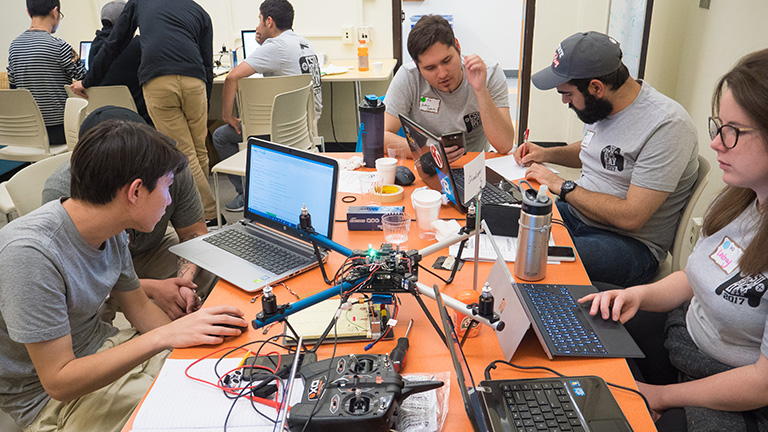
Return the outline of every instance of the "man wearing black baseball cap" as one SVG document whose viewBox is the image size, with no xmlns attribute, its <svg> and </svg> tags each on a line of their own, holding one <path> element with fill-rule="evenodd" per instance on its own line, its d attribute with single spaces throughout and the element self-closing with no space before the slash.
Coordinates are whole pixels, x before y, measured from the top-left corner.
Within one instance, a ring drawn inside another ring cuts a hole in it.
<svg viewBox="0 0 768 432">
<path fill-rule="evenodd" d="M 672 244 L 683 207 L 688 201 L 698 168 L 698 147 L 695 128 L 690 117 L 681 105 L 652 88 L 648 83 L 630 78 L 618 41 L 597 31 L 573 34 L 558 45 L 551 65 L 532 76 L 533 85 L 542 90 L 554 89 L 585 124 L 583 139 L 563 147 L 545 148 L 525 141 L 514 152 L 517 162 L 531 166 L 525 177 L 538 181 L 560 196 L 557 206 L 570 232 L 591 280 L 625 286 L 650 282 Z M 583 169 L 578 181 L 565 181 L 541 164 L 547 162 Z"/>
<path fill-rule="evenodd" d="M 142 290 L 173 320 L 199 309 L 201 305 L 199 296 L 207 296 L 217 279 L 213 274 L 199 268 L 194 264 L 171 253 L 167 249 L 176 244 L 208 233 L 203 217 L 203 207 L 189 167 L 184 167 L 175 177 L 169 189 L 171 201 L 162 217 L 151 232 L 143 232 L 133 229 L 126 229 L 130 239 L 129 248 L 135 271 L 141 280 Z M 132 110 L 115 106 L 105 106 L 97 109 L 88 115 L 81 125 L 79 135 L 83 136 L 91 129 L 108 120 L 121 120 L 145 124 L 143 118 Z M 65 162 L 46 180 L 42 195 L 43 204 L 70 196 L 71 178 L 70 162 Z M 114 303 L 108 303 L 102 311 L 102 317 L 109 322 L 114 318 Z M 173 229 L 167 229 L 170 223 Z"/>
</svg>

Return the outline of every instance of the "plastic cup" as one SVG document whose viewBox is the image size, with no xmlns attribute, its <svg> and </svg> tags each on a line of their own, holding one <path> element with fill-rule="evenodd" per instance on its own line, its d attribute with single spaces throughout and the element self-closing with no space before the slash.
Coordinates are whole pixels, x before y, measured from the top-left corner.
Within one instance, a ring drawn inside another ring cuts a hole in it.
<svg viewBox="0 0 768 432">
<path fill-rule="evenodd" d="M 380 158 L 375 161 L 375 163 L 377 172 L 381 175 L 383 181 L 383 185 L 394 185 L 396 171 L 398 160 L 394 158 L 388 157 Z"/>
<path fill-rule="evenodd" d="M 403 142 L 398 143 L 392 143 L 387 146 L 386 151 L 388 157 L 397 159 L 399 165 L 402 165 L 404 161 L 408 158 L 410 151 L 407 143 Z"/>
<path fill-rule="evenodd" d="M 377 61 L 372 63 L 372 70 L 374 75 L 381 75 L 383 72 L 383 62 Z"/>
<path fill-rule="evenodd" d="M 383 184 L 383 180 L 381 175 L 377 173 L 370 173 L 360 178 L 361 195 L 362 195 L 364 205 L 379 205 L 382 204 L 376 200 L 378 200 L 377 195 L 381 194 Z"/>
<path fill-rule="evenodd" d="M 396 245 L 396 249 L 399 250 L 400 245 L 407 242 L 410 228 L 411 218 L 407 213 L 389 213 L 382 216 L 382 224 L 384 235 L 384 240 L 389 243 Z"/>
<path fill-rule="evenodd" d="M 425 189 L 414 192 L 411 197 L 416 216 L 416 220 L 419 228 L 419 238 L 426 240 L 434 240 L 436 236 L 436 230 L 431 224 L 438 220 L 440 208 L 442 204 L 442 196 L 440 192 L 429 189 Z"/>
</svg>

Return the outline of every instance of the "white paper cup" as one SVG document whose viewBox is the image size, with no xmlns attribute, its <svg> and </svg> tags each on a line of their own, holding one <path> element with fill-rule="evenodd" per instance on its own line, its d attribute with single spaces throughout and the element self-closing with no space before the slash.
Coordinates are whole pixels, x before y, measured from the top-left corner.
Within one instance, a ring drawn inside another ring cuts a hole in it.
<svg viewBox="0 0 768 432">
<path fill-rule="evenodd" d="M 396 170 L 398 162 L 397 158 L 383 157 L 385 158 L 380 158 L 375 161 L 376 168 L 377 172 L 381 175 L 383 181 L 383 185 L 394 185 L 395 179 Z"/>
<path fill-rule="evenodd" d="M 383 62 L 379 61 L 377 61 L 372 63 L 372 70 L 374 75 L 381 75 L 383 72 Z"/>
<path fill-rule="evenodd" d="M 438 220 L 440 208 L 442 204 L 442 196 L 440 192 L 429 189 L 415 191 L 411 197 L 413 206 L 415 211 L 416 219 L 419 230 L 419 237 L 424 240 L 434 240 L 436 236 L 436 230 L 431 224 Z"/>
</svg>

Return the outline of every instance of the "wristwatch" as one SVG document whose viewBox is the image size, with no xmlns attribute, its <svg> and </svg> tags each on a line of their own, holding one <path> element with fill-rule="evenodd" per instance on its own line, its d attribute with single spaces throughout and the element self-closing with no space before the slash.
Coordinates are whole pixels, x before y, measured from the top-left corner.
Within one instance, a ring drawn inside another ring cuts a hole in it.
<svg viewBox="0 0 768 432">
<path fill-rule="evenodd" d="M 574 181 L 570 180 L 567 180 L 562 183 L 561 188 L 560 195 L 559 193 L 560 198 L 563 202 L 567 202 L 566 197 L 567 194 L 575 189 L 577 185 Z"/>
</svg>

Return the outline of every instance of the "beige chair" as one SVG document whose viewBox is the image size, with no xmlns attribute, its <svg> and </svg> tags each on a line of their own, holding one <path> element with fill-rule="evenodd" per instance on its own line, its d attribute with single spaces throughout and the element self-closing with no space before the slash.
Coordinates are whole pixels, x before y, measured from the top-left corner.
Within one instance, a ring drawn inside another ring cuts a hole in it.
<svg viewBox="0 0 768 432">
<path fill-rule="evenodd" d="M 34 162 L 68 151 L 65 144 L 50 146 L 48 137 L 44 122 L 40 111 L 31 93 L 25 89 L 15 89 L 13 90 L 0 90 L 0 146 L 7 146 L 0 149 L 0 159 L 29 162 Z"/>
<path fill-rule="evenodd" d="M 221 228 L 221 208 L 219 188 L 219 174 L 234 175 L 244 177 L 246 168 L 247 158 L 246 148 L 241 150 L 241 151 L 215 165 L 211 170 L 214 181 L 214 191 L 216 203 L 216 210 L 218 227 Z"/>
<path fill-rule="evenodd" d="M 0 185 L 0 211 L 5 217 L 7 222 L 10 222 L 11 216 L 16 210 L 15 205 L 8 192 L 6 186 L 8 182 L 2 182 Z"/>
<path fill-rule="evenodd" d="M 127 86 L 121 85 L 113 86 L 93 86 L 85 90 L 88 103 L 85 112 L 86 116 L 97 109 L 101 107 L 109 105 L 121 107 L 137 112 L 135 102 Z M 73 93 L 69 85 L 65 85 L 65 89 L 70 97 L 80 97 Z"/>
<path fill-rule="evenodd" d="M 89 102 L 83 98 L 71 97 L 66 100 L 64 115 L 64 127 L 68 150 L 73 151 L 78 139 L 80 126 L 86 116 L 85 109 Z"/>
<path fill-rule="evenodd" d="M 15 174 L 6 184 L 7 190 L 15 206 L 18 215 L 22 216 L 36 209 L 42 205 L 42 193 L 45 182 L 56 169 L 63 163 L 70 159 L 72 152 L 67 152 L 62 154 L 34 163 L 24 168 Z"/>
<path fill-rule="evenodd" d="M 691 196 L 684 208 L 668 258 L 660 264 L 655 280 L 659 280 L 671 273 L 683 269 L 685 265 L 698 236 L 698 232 L 691 222 L 693 212 L 708 182 L 708 175 L 711 170 L 711 166 L 704 156 L 698 155 L 699 164 L 698 177 L 693 186 Z"/>
<path fill-rule="evenodd" d="M 307 101 L 311 94 L 312 86 L 311 83 L 301 88 L 276 95 L 273 103 L 271 119 L 271 141 L 287 146 L 311 151 L 316 149 L 310 135 L 308 105 Z"/>
<path fill-rule="evenodd" d="M 275 96 L 282 93 L 304 87 L 312 82 L 312 77 L 308 74 L 301 75 L 270 77 L 255 77 L 243 78 L 238 81 L 238 100 L 239 112 L 242 123 L 243 141 L 241 145 L 241 151 L 244 147 L 248 137 L 255 135 L 270 135 L 272 130 L 272 108 Z M 303 106 L 308 107 L 307 101 L 303 101 Z"/>
</svg>

